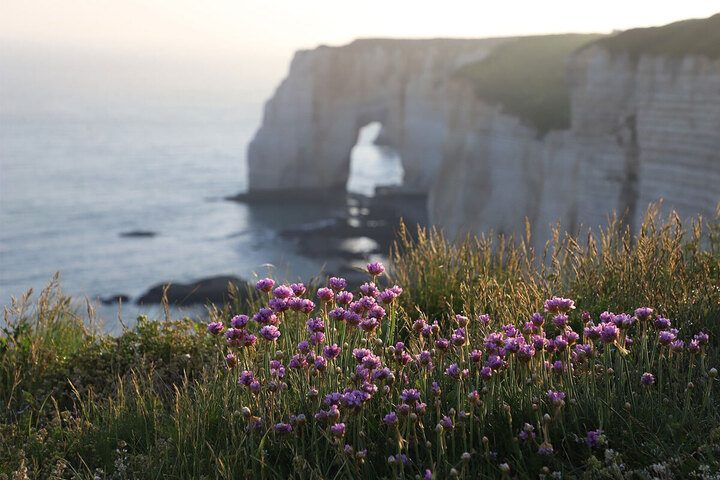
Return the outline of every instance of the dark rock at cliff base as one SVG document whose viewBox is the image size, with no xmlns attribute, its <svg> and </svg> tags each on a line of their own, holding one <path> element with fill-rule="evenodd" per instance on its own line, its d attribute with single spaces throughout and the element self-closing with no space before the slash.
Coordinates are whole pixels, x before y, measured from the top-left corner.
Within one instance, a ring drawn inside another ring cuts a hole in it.
<svg viewBox="0 0 720 480">
<path fill-rule="evenodd" d="M 101 297 L 100 302 L 104 305 L 110 305 L 122 302 L 123 303 L 129 302 L 130 298 L 127 294 L 116 294 L 106 297 Z"/>
<path fill-rule="evenodd" d="M 119 233 L 120 237 L 135 238 L 148 238 L 156 236 L 156 232 L 144 230 L 133 230 L 131 231 L 123 232 Z"/>
<path fill-rule="evenodd" d="M 338 202 L 338 199 L 344 199 L 347 194 L 344 184 L 338 186 L 319 189 L 284 189 L 252 191 L 237 194 L 233 196 L 225 197 L 225 200 L 249 204 L 273 204 L 290 202 L 299 203 L 321 204 L 325 202 Z"/>
<path fill-rule="evenodd" d="M 164 289 L 166 285 L 171 284 L 167 289 L 167 294 L 168 302 L 172 304 L 179 305 L 204 304 L 209 302 L 220 305 L 229 300 L 229 284 L 231 283 L 238 287 L 242 293 L 246 282 L 238 277 L 232 276 L 216 276 L 203 279 L 187 284 L 167 282 L 154 286 L 136 300 L 136 304 L 154 304 L 161 303 Z"/>
</svg>

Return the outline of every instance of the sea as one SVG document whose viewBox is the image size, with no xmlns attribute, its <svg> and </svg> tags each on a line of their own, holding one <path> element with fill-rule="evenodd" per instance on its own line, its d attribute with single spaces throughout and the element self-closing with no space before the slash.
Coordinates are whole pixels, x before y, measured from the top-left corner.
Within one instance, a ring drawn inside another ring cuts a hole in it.
<svg viewBox="0 0 720 480">
<path fill-rule="evenodd" d="M 91 101 L 82 108 L 0 108 L 0 306 L 32 288 L 36 294 L 59 272 L 63 291 L 79 298 L 87 297 L 95 307 L 106 331 L 119 332 L 118 304 L 105 305 L 98 299 L 121 294 L 136 298 L 153 285 L 169 281 L 185 283 L 216 275 L 233 275 L 248 280 L 268 274 L 280 279 L 295 280 L 320 274 L 339 259 L 306 256 L 297 250 L 295 242 L 277 233 L 282 229 L 297 228 L 329 220 L 338 214 L 335 208 L 309 205 L 277 204 L 249 205 L 224 199 L 248 189 L 246 149 L 260 123 L 264 98 L 255 97 L 228 102 L 216 101 L 222 91 L 212 91 L 213 101 L 184 102 L 182 97 L 156 105 L 130 101 L 94 109 Z M 402 183 L 402 162 L 390 149 L 372 144 L 381 126 L 373 123 L 362 130 L 352 154 L 348 191 L 371 196 L 376 186 Z M 129 301 L 120 313 L 127 322 L 140 314 L 161 315 L 159 306 L 139 306 Z M 154 236 L 123 236 L 136 231 L 152 232 Z M 12 100 L 0 95 L 0 107 Z M 198 313 L 197 307 L 188 309 L 189 314 Z"/>
</svg>

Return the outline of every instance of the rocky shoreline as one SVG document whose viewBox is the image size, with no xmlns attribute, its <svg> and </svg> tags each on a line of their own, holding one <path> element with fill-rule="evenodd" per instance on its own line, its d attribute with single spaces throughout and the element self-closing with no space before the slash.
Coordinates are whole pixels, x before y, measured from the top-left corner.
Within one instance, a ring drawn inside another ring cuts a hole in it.
<svg viewBox="0 0 720 480">
<path fill-rule="evenodd" d="M 401 217 L 412 234 L 418 225 L 427 225 L 426 200 L 425 195 L 409 194 L 394 188 L 379 188 L 372 197 L 335 190 L 315 191 L 298 191 L 263 193 L 246 193 L 226 198 L 226 200 L 245 203 L 249 205 L 264 204 L 304 203 L 318 205 L 331 201 L 338 205 L 345 204 L 345 212 L 325 221 L 305 224 L 299 227 L 278 230 L 277 235 L 289 241 L 300 255 L 321 260 L 340 259 L 340 267 L 324 273 L 329 276 L 341 276 L 347 279 L 350 286 L 356 288 L 366 281 L 367 275 L 357 267 L 370 258 L 387 258 L 396 236 L 396 230 Z M 160 304 L 165 288 L 169 304 L 186 306 L 211 302 L 221 304 L 229 299 L 229 283 L 235 285 L 242 292 L 249 281 L 236 276 L 221 275 L 207 277 L 188 283 L 177 283 L 166 281 L 153 286 L 133 301 L 139 305 Z M 112 295 L 101 300 L 106 304 L 115 303 L 120 295 Z M 122 295 L 123 303 L 129 300 L 126 295 Z"/>
</svg>

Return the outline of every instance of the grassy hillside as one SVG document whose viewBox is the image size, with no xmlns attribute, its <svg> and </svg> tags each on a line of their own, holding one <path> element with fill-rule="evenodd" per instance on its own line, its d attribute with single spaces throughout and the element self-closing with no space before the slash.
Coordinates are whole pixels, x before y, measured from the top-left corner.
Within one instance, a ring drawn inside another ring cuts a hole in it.
<svg viewBox="0 0 720 480">
<path fill-rule="evenodd" d="M 37 297 L 28 295 L 7 308 L 0 338 L 0 478 L 132 479 L 531 478 L 715 478 L 720 468 L 720 342 L 720 223 L 681 225 L 676 217 L 661 219 L 651 212 L 635 237 L 614 221 L 600 234 L 556 237 L 539 263 L 524 240 L 497 237 L 471 238 L 454 245 L 434 231 L 421 231 L 415 241 L 401 231 L 390 276 L 371 277 L 383 292 L 364 286 L 341 319 L 336 321 L 343 286 L 331 281 L 325 305 L 314 288 L 259 291 L 248 300 L 209 311 L 210 326 L 186 320 L 139 320 L 117 338 L 87 328 L 87 319 L 53 283 Z M 295 302 L 315 301 L 316 308 L 306 313 L 281 308 Z M 276 313 L 259 309 L 270 304 Z"/>
<path fill-rule="evenodd" d="M 565 79 L 565 63 L 568 56 L 584 45 L 602 37 L 598 34 L 568 34 L 526 37 L 510 40 L 496 49 L 482 61 L 464 67 L 457 72 L 459 76 L 469 79 L 475 86 L 477 96 L 490 104 L 500 104 L 507 113 L 517 116 L 536 128 L 543 134 L 551 130 L 566 129 L 570 124 L 570 104 L 569 91 Z"/>
<path fill-rule="evenodd" d="M 685 20 L 658 27 L 632 29 L 607 38 L 598 40 L 596 44 L 602 46 L 615 53 L 626 53 L 635 57 L 643 55 L 665 55 L 680 56 L 690 54 L 702 55 L 714 59 L 720 58 L 720 13 L 708 18 Z"/>
</svg>

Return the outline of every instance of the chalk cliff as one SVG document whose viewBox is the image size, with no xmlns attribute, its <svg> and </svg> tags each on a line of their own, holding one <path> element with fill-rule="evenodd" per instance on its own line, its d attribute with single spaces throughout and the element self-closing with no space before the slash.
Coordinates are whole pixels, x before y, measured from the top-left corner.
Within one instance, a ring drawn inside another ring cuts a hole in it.
<svg viewBox="0 0 720 480">
<path fill-rule="evenodd" d="M 527 217 L 534 229 L 537 248 L 549 237 L 550 225 L 561 219 L 567 228 L 605 224 L 608 213 L 629 211 L 628 222 L 636 226 L 649 203 L 663 199 L 664 210 L 676 209 L 681 216 L 713 214 L 720 198 L 720 58 L 700 52 L 672 53 L 618 50 L 613 43 L 594 42 L 563 59 L 569 102 L 569 122 L 564 128 L 544 129 L 496 100 L 479 95 L 476 84 L 456 72 L 465 65 L 481 63 L 490 53 L 516 39 L 490 39 L 482 40 L 360 40 L 343 47 L 324 47 L 296 54 L 290 72 L 266 106 L 263 123 L 248 150 L 251 193 L 281 189 L 343 189 L 347 180 L 350 153 L 360 128 L 371 121 L 383 122 L 383 131 L 403 159 L 405 191 L 427 193 L 430 219 L 452 233 L 489 231 L 522 232 Z"/>
</svg>

